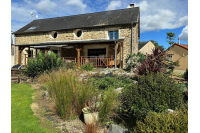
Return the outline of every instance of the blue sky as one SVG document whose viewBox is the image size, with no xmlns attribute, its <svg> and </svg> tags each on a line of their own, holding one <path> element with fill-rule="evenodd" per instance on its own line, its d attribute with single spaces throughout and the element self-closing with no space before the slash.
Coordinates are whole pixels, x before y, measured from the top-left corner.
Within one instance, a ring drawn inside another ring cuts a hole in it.
<svg viewBox="0 0 200 133">
<path fill-rule="evenodd" d="M 169 45 L 166 40 L 166 32 L 172 32 L 176 33 L 176 37 L 175 42 L 179 43 L 178 42 L 178 37 L 181 37 L 181 44 L 188 44 L 188 0 L 173 0 L 173 2 L 170 0 L 55 0 L 11 0 L 11 31 L 15 31 L 21 28 L 30 22 L 34 19 L 41 19 L 54 17 L 67 16 L 72 15 L 89 13 L 110 10 L 114 10 L 128 8 L 130 3 L 134 3 L 136 7 L 140 6 L 140 30 L 141 32 L 139 41 L 144 41 L 153 40 L 157 41 L 161 45 L 168 49 Z M 31 18 L 31 12 L 35 15 Z"/>
</svg>

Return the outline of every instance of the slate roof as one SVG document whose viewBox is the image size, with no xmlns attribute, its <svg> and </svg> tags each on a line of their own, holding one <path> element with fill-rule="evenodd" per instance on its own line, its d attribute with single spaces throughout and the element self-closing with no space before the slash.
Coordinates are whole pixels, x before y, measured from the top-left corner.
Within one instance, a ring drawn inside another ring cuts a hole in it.
<svg viewBox="0 0 200 133">
<path fill-rule="evenodd" d="M 53 18 L 41 19 L 34 20 L 20 29 L 15 32 L 15 34 L 33 33 L 37 32 L 56 31 L 70 29 L 86 28 L 93 27 L 109 26 L 114 25 L 129 24 L 134 23 L 138 23 L 140 18 L 139 19 L 140 14 L 139 11 L 139 7 L 135 7 L 133 8 L 129 8 L 117 10 L 113 10 L 100 12 L 85 14 L 75 15 L 71 16 L 57 17 Z"/>
<path fill-rule="evenodd" d="M 139 50 L 146 45 L 149 41 L 141 43 L 138 45 L 138 50 Z"/>
</svg>

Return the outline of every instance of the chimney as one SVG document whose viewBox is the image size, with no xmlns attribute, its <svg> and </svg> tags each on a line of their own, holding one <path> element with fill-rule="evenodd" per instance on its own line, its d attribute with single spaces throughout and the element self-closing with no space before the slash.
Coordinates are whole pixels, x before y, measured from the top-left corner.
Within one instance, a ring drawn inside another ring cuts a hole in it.
<svg viewBox="0 0 200 133">
<path fill-rule="evenodd" d="M 130 6 L 129 4 L 130 8 L 134 8 L 134 4 L 130 4 Z"/>
<path fill-rule="evenodd" d="M 180 38 L 178 38 L 179 42 L 179 46 L 180 44 Z"/>
</svg>

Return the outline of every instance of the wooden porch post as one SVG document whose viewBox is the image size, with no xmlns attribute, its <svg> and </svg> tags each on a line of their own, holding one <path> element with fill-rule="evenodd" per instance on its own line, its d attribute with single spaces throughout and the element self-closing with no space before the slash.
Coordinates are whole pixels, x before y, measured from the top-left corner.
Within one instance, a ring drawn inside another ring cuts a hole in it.
<svg viewBox="0 0 200 133">
<path fill-rule="evenodd" d="M 122 55 L 122 51 L 121 42 L 120 45 L 120 70 L 122 67 L 121 57 Z"/>
<path fill-rule="evenodd" d="M 48 54 L 48 49 L 45 49 L 45 54 Z"/>
<path fill-rule="evenodd" d="M 18 64 L 21 65 L 21 54 L 22 50 L 20 49 L 18 49 Z"/>
<path fill-rule="evenodd" d="M 76 49 L 77 51 L 77 55 L 78 61 L 77 59 L 78 63 L 78 69 L 80 69 L 80 50 L 82 49 L 78 48 Z"/>
<path fill-rule="evenodd" d="M 118 42 L 117 45 L 115 42 L 115 69 L 116 69 L 117 57 L 117 46 Z"/>
</svg>

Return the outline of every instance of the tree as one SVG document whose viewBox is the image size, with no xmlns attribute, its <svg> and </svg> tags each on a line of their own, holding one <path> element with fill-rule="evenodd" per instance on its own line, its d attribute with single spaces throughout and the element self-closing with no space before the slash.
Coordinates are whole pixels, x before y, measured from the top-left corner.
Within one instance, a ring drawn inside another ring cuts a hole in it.
<svg viewBox="0 0 200 133">
<path fill-rule="evenodd" d="M 166 41 L 168 42 L 170 46 L 174 44 L 176 42 L 174 42 L 176 35 L 175 37 L 175 33 L 171 32 L 167 32 L 169 33 L 165 33 L 167 34 L 167 38 L 165 39 L 169 39 Z"/>
<path fill-rule="evenodd" d="M 164 46 L 159 45 L 157 41 L 151 40 L 150 41 L 156 46 L 154 47 L 158 47 L 160 51 L 164 52 L 163 51 L 165 50 Z"/>
</svg>

